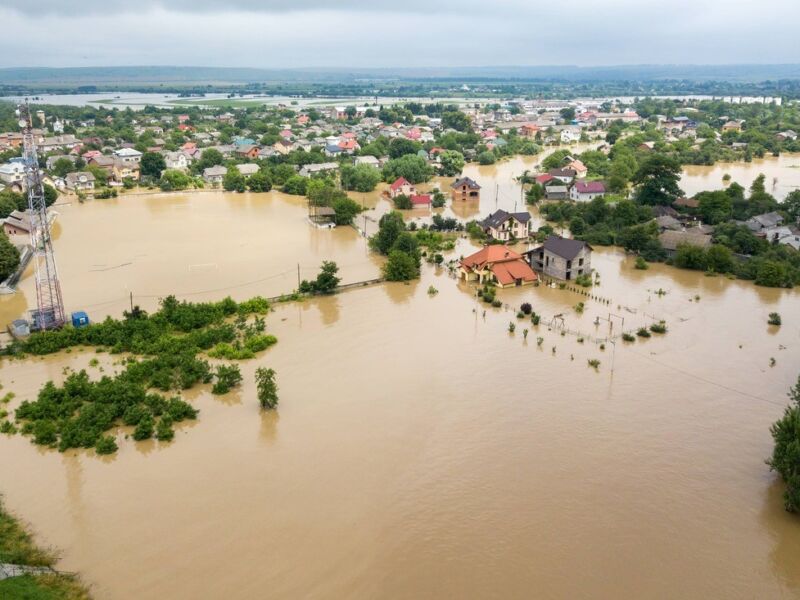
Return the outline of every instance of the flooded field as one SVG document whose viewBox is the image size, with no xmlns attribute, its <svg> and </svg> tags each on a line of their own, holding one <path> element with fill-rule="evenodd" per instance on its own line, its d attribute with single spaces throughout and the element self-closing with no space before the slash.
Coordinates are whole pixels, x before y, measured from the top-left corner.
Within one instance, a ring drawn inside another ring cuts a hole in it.
<svg viewBox="0 0 800 600">
<path fill-rule="evenodd" d="M 62 550 L 61 569 L 81 572 L 99 598 L 489 598 L 768 598 L 800 596 L 800 520 L 782 511 L 782 487 L 763 462 L 771 450 L 770 423 L 780 416 L 800 365 L 800 294 L 657 265 L 639 272 L 622 252 L 599 248 L 593 258 L 608 305 L 572 292 L 540 286 L 499 291 L 506 308 L 488 308 L 474 299 L 474 289 L 425 264 L 421 281 L 358 289 L 335 296 L 276 306 L 267 323 L 280 342 L 258 359 L 242 363 L 245 385 L 227 396 L 216 397 L 204 386 L 185 395 L 201 410 L 198 421 L 179 428 L 172 443 L 120 441 L 120 452 L 112 458 L 40 450 L 24 438 L 0 436 L 0 489 L 9 507 L 30 523 L 39 540 Z M 307 226 L 305 201 L 283 195 L 204 193 L 124 198 L 61 206 L 55 244 L 68 310 L 87 309 L 94 320 L 123 311 L 133 301 L 151 310 L 165 293 L 193 300 L 280 294 L 296 288 L 297 276 L 312 277 L 322 259 L 337 260 L 345 282 L 375 277 L 382 262 L 351 227 L 324 232 Z M 0 364 L 0 382 L 20 400 L 33 397 L 46 379 L 61 379 L 63 367 L 86 368 L 95 352 L 88 351 Z M 490 191 L 499 176 L 498 206 L 511 209 L 520 192 L 507 178 L 529 159 L 466 170 Z M 610 319 L 616 331 L 652 323 L 665 318 L 670 331 L 664 336 L 601 348 L 591 340 L 608 336 Z M 259 412 L 253 382 L 254 370 L 265 364 L 277 370 L 281 403 L 274 413 Z M 516 307 L 525 300 L 546 318 L 558 315 L 584 339 L 515 319 Z M 0 322 L 19 316 L 33 290 L 29 275 L 17 296 L 0 298 Z M 374 218 L 389 205 L 374 193 L 361 198 Z M 485 193 L 476 211 L 483 215 L 493 208 L 495 193 Z M 460 240 L 450 259 L 473 251 L 470 241 Z M 770 311 L 784 315 L 781 329 L 766 326 Z M 602 361 L 597 372 L 586 365 L 589 358 Z M 583 300 L 587 309 L 580 315 L 572 308 Z"/>
<path fill-rule="evenodd" d="M 800 188 L 800 154 L 794 153 L 786 153 L 776 157 L 769 156 L 762 159 L 755 159 L 750 163 L 741 162 L 731 163 L 718 163 L 712 166 L 686 166 L 680 184 L 685 193 L 690 196 L 702 191 L 722 189 L 727 185 L 723 180 L 723 176 L 727 174 L 731 175 L 731 182 L 736 182 L 748 189 L 755 178 L 762 172 L 765 176 L 766 191 L 781 201 L 792 191 Z"/>
</svg>

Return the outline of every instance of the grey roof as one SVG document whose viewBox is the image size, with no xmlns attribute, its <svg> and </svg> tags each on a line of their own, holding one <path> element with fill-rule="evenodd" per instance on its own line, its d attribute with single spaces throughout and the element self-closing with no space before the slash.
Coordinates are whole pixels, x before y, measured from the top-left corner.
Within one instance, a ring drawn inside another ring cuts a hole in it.
<svg viewBox="0 0 800 600">
<path fill-rule="evenodd" d="M 554 177 L 569 177 L 573 178 L 577 175 L 577 171 L 573 169 L 569 168 L 563 168 L 559 169 L 552 169 L 547 173 Z"/>
<path fill-rule="evenodd" d="M 220 176 L 224 176 L 227 172 L 227 168 L 220 165 L 205 168 L 202 175 L 205 177 Z"/>
<path fill-rule="evenodd" d="M 522 223 L 527 223 L 531 217 L 530 213 L 526 212 L 509 213 L 501 209 L 499 209 L 491 214 L 480 223 L 485 227 L 497 228 L 508 219 L 513 218 Z"/>
<path fill-rule="evenodd" d="M 669 215 L 665 215 L 656 218 L 655 220 L 658 226 L 664 229 L 679 230 L 682 228 L 682 224 L 678 220 L 673 217 Z"/>
<path fill-rule="evenodd" d="M 710 246 L 712 242 L 712 236 L 688 231 L 666 231 L 659 235 L 659 241 L 664 249 L 674 251 L 681 244 L 685 244 L 697 246 L 702 248 L 706 248 Z"/>
<path fill-rule="evenodd" d="M 458 179 L 450 185 L 453 188 L 457 188 L 463 185 L 467 185 L 468 188 L 473 189 L 480 189 L 480 185 L 475 182 L 475 181 L 468 177 L 463 177 Z"/>
<path fill-rule="evenodd" d="M 585 248 L 591 250 L 591 246 L 584 241 L 561 237 L 556 235 L 550 235 L 541 247 L 533 249 L 529 252 L 536 252 L 543 249 L 566 260 L 572 260 Z"/>
<path fill-rule="evenodd" d="M 769 228 L 774 227 L 782 223 L 783 217 L 775 211 L 763 214 L 754 216 L 748 221 L 748 225 L 752 230 L 753 228 L 751 224 L 755 226 L 756 230 L 762 228 Z"/>
</svg>

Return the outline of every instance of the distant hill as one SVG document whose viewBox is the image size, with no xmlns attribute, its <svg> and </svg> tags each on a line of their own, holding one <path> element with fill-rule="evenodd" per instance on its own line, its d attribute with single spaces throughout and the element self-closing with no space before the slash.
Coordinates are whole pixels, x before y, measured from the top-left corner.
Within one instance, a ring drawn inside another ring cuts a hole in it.
<svg viewBox="0 0 800 600">
<path fill-rule="evenodd" d="M 362 80 L 453 80 L 460 81 L 481 80 L 564 81 L 568 82 L 681 80 L 686 81 L 717 81 L 747 83 L 775 80 L 800 80 L 800 64 L 779 65 L 633 65 L 594 67 L 560 66 L 435 67 L 417 68 L 328 68 L 280 69 L 150 66 L 54 68 L 0 68 L 0 85 L 46 86 L 56 84 L 64 85 L 155 84 L 233 84 L 283 82 L 347 83 Z"/>
</svg>

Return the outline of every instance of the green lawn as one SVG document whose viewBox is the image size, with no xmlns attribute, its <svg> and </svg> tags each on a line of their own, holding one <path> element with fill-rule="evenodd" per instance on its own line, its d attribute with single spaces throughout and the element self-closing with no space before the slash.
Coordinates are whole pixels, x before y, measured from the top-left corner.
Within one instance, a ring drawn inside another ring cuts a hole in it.
<svg viewBox="0 0 800 600">
<path fill-rule="evenodd" d="M 90 598 L 88 591 L 77 579 L 67 575 L 55 574 L 49 575 L 16 577 L 0 581 L 0 599 L 7 600 L 86 600 Z M 12 515 L 8 514 L 0 502 L 0 562 L 20 565 L 37 566 L 52 566 L 57 558 L 53 552 L 36 546 L 31 536 Z"/>
</svg>

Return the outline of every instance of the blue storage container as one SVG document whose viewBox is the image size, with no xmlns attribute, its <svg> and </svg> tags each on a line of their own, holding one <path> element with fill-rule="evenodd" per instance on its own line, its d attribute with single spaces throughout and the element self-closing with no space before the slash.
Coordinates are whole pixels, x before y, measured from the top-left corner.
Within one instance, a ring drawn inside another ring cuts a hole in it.
<svg viewBox="0 0 800 600">
<path fill-rule="evenodd" d="M 89 318 L 87 313 L 83 311 L 78 311 L 71 314 L 71 319 L 73 327 L 78 328 L 87 326 L 90 322 Z"/>
</svg>

